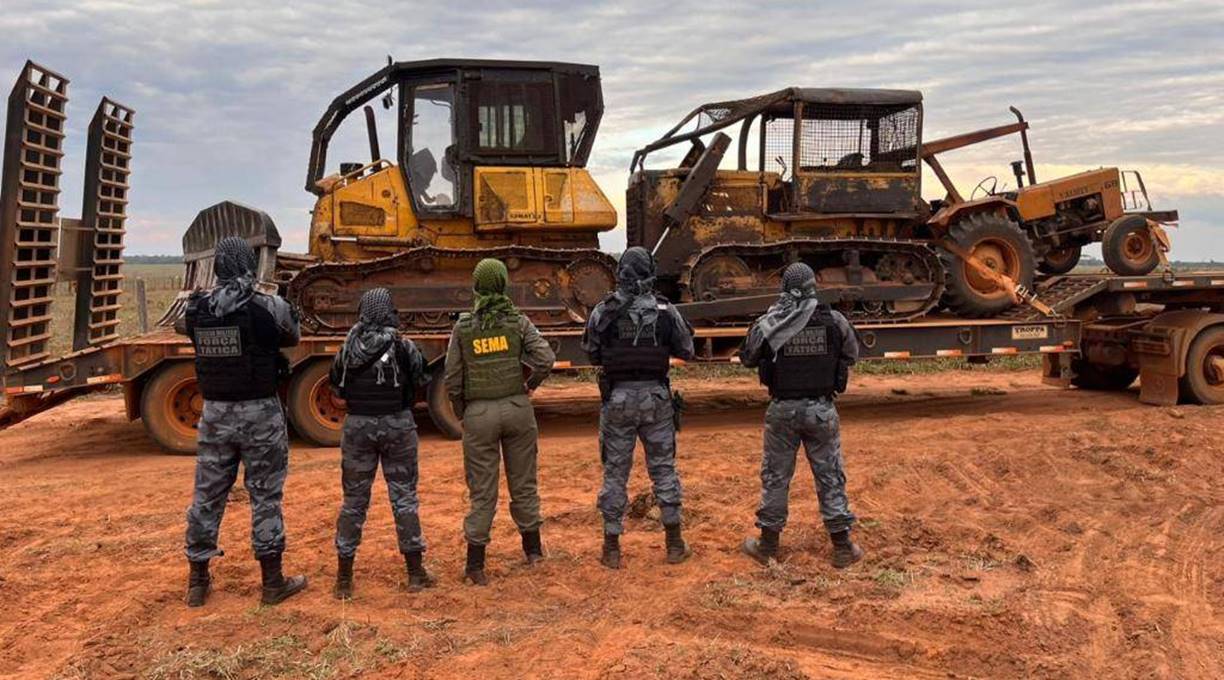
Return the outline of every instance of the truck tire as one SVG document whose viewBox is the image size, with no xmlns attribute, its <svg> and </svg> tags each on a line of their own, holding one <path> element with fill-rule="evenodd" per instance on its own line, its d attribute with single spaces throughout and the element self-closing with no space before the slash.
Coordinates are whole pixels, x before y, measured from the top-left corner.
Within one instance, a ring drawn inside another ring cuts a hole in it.
<svg viewBox="0 0 1224 680">
<path fill-rule="evenodd" d="M 1005 275 L 1029 289 L 1032 285 L 1035 267 L 1033 250 L 1030 241 L 1016 223 L 1000 213 L 973 213 L 952 224 L 947 237 L 970 254 L 982 260 L 992 269 Z M 942 300 L 944 306 L 961 316 L 972 318 L 991 316 L 1003 312 L 1014 305 L 1009 292 L 996 288 L 992 282 L 978 274 L 956 255 L 941 249 L 939 255 L 946 271 L 946 285 Z"/>
<path fill-rule="evenodd" d="M 1185 400 L 1206 405 L 1224 403 L 1224 326 L 1212 326 L 1201 331 L 1191 344 L 1187 354 L 1186 373 L 1180 380 L 1179 391 Z"/>
<path fill-rule="evenodd" d="M 1103 258 L 1110 270 L 1117 274 L 1125 276 L 1139 276 L 1148 274 L 1160 264 L 1160 252 L 1147 226 L 1147 219 L 1138 215 L 1129 215 L 1117 219 L 1106 228 L 1102 240 L 1102 248 Z"/>
<path fill-rule="evenodd" d="M 1073 385 L 1081 389 L 1099 391 L 1122 391 L 1128 389 L 1134 382 L 1139 374 L 1138 370 L 1127 365 L 1112 365 L 1094 364 L 1078 359 L 1073 361 L 1072 368 L 1076 375 L 1071 381 Z"/>
<path fill-rule="evenodd" d="M 298 435 L 317 446 L 326 447 L 340 446 L 342 427 L 346 411 L 342 400 L 332 391 L 329 376 L 331 361 L 327 359 L 317 359 L 307 363 L 296 370 L 290 382 L 287 398 L 287 411 L 289 420 Z"/>
<path fill-rule="evenodd" d="M 427 388 L 427 399 L 428 409 L 431 420 L 438 429 L 447 439 L 456 440 L 461 439 L 463 434 L 462 421 L 455 413 L 445 389 L 443 370 L 436 370 Z"/>
<path fill-rule="evenodd" d="M 147 432 L 152 439 L 169 453 L 181 455 L 195 454 L 197 446 L 197 424 L 203 408 L 203 398 L 197 384 L 193 361 L 176 361 L 167 364 L 157 370 L 144 386 L 141 397 L 140 413 Z"/>
<path fill-rule="evenodd" d="M 1077 266 L 1081 258 L 1082 250 L 1081 245 L 1073 245 L 1048 251 L 1038 262 L 1038 268 L 1041 272 L 1052 275 L 1058 275 L 1070 272 Z"/>
</svg>

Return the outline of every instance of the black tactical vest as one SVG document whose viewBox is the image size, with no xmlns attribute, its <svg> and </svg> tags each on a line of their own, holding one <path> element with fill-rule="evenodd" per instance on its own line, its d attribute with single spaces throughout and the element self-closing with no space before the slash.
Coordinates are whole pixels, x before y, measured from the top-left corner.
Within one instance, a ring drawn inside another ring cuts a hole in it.
<svg viewBox="0 0 1224 680">
<path fill-rule="evenodd" d="M 848 373 L 841 357 L 842 336 L 829 308 L 821 305 L 812 315 L 806 327 L 799 331 L 782 346 L 771 360 L 762 362 L 760 369 L 761 381 L 768 386 L 771 399 L 794 399 L 826 397 L 845 389 L 845 379 Z"/>
<path fill-rule="evenodd" d="M 614 383 L 624 381 L 666 380 L 668 376 L 671 341 L 671 334 L 676 331 L 670 314 L 660 309 L 654 323 L 636 330 L 626 308 L 622 307 L 601 333 L 602 364 L 604 375 Z"/>
<path fill-rule="evenodd" d="M 351 367 L 345 371 L 342 395 L 346 402 L 348 414 L 369 416 L 397 414 L 410 407 L 414 391 L 414 376 L 406 375 L 399 354 L 399 342 L 393 341 L 385 351 L 363 366 Z M 380 370 L 381 363 L 382 385 L 378 382 Z"/>
<path fill-rule="evenodd" d="M 198 301 L 189 305 L 188 313 L 193 315 L 192 341 L 195 349 L 195 367 L 199 386 L 205 399 L 213 401 L 242 401 L 276 396 L 279 355 L 279 331 L 271 312 L 253 300 L 224 317 L 215 317 L 210 312 L 206 296 L 202 296 Z"/>
</svg>

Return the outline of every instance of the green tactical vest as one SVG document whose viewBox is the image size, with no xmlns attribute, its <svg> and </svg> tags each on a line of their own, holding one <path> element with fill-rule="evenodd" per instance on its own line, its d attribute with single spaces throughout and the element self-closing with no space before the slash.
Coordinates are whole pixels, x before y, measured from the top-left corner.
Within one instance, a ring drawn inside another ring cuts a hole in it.
<svg viewBox="0 0 1224 680">
<path fill-rule="evenodd" d="M 492 328 L 482 330 L 471 314 L 462 314 L 456 327 L 465 368 L 464 381 L 464 397 L 467 402 L 483 399 L 497 399 L 525 393 L 523 370 L 521 360 L 522 338 L 520 334 L 517 317 L 506 318 Z"/>
</svg>

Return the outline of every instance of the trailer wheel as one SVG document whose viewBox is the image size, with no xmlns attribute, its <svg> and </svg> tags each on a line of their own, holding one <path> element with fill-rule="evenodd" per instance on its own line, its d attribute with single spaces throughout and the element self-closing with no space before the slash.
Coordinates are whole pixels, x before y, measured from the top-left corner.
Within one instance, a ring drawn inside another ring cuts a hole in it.
<svg viewBox="0 0 1224 680">
<path fill-rule="evenodd" d="M 197 425 L 203 409 L 203 397 L 198 386 L 193 363 L 189 361 L 177 361 L 169 364 L 157 371 L 144 387 L 141 399 L 141 418 L 150 437 L 168 452 L 176 454 L 194 454 L 197 447 Z"/>
<path fill-rule="evenodd" d="M 1122 391 L 1127 389 L 1134 383 L 1140 372 L 1126 364 L 1120 365 L 1110 365 L 1096 364 L 1076 359 L 1072 364 L 1072 369 L 1076 375 L 1072 380 L 1072 384 L 1081 389 L 1101 391 Z"/>
<path fill-rule="evenodd" d="M 1078 245 L 1073 245 L 1048 251 L 1041 259 L 1037 268 L 1044 273 L 1054 275 L 1064 274 L 1073 270 L 1078 264 L 1081 258 L 1082 247 Z"/>
<path fill-rule="evenodd" d="M 1187 399 L 1199 404 L 1224 404 L 1224 326 L 1215 326 L 1203 330 L 1193 341 L 1187 354 L 1186 374 L 1180 380 L 1180 392 Z"/>
<path fill-rule="evenodd" d="M 971 256 L 996 272 L 1027 288 L 1032 286 L 1035 266 L 1032 246 L 1024 232 L 1008 217 L 996 213 L 974 213 L 952 224 L 947 236 Z M 971 267 L 957 255 L 940 249 L 939 256 L 945 268 L 947 285 L 943 296 L 944 305 L 959 315 L 972 318 L 989 316 L 1003 312 L 1013 306 L 1011 294 Z"/>
<path fill-rule="evenodd" d="M 324 447 L 340 446 L 342 426 L 346 412 L 343 401 L 332 390 L 329 378 L 330 362 L 327 358 L 310 362 L 296 372 L 290 383 L 287 398 L 287 409 L 289 420 L 298 434 L 312 443 Z"/>
<path fill-rule="evenodd" d="M 1137 276 L 1146 275 L 1156 268 L 1160 261 L 1160 254 L 1156 243 L 1147 225 L 1147 219 L 1138 215 L 1129 215 L 1117 219 L 1106 228 L 1102 240 L 1102 251 L 1104 260 L 1111 271 L 1124 276 Z"/>
<path fill-rule="evenodd" d="M 428 409 L 431 420 L 441 433 L 448 439 L 457 440 L 462 438 L 463 432 L 462 421 L 455 413 L 445 388 L 443 371 L 437 369 L 427 388 L 427 397 Z"/>
</svg>

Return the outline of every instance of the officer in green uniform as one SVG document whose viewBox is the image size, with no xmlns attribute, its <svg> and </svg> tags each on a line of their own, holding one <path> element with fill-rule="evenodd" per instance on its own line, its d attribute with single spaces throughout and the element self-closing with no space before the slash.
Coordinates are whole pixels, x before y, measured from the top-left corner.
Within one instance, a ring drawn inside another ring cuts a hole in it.
<svg viewBox="0 0 1224 680">
<path fill-rule="evenodd" d="M 507 266 L 494 258 L 481 260 L 473 272 L 475 299 L 474 311 L 461 315 L 451 335 L 445 361 L 445 385 L 456 414 L 463 420 L 464 467 L 470 498 L 470 510 L 463 523 L 467 549 L 465 579 L 477 585 L 486 585 L 485 554 L 496 509 L 500 463 L 504 460 L 510 497 L 509 511 L 520 532 L 527 563 L 532 564 L 543 557 L 539 528 L 542 523 L 537 484 L 537 427 L 529 394 L 547 378 L 556 356 L 536 328 L 505 294 L 508 280 Z M 525 380 L 523 367 L 530 369 Z"/>
</svg>

